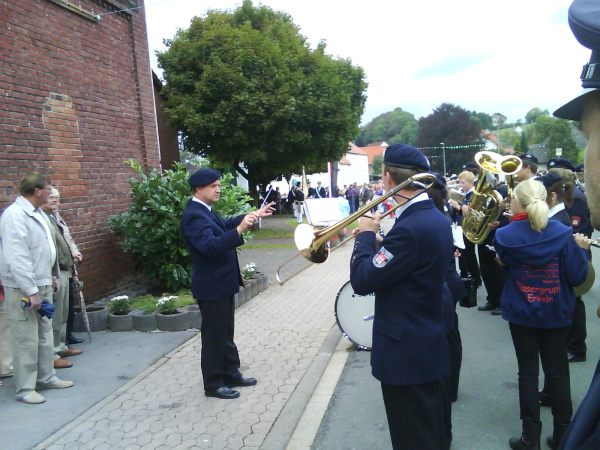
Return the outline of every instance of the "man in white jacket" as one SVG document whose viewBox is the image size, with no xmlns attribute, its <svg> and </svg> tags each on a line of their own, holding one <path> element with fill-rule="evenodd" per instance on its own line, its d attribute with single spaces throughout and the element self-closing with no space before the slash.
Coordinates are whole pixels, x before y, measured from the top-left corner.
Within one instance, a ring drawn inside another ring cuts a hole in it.
<svg viewBox="0 0 600 450">
<path fill-rule="evenodd" d="M 49 194 L 48 183 L 44 176 L 35 173 L 26 175 L 20 186 L 20 196 L 0 215 L 0 274 L 5 292 L 5 303 L 8 310 L 13 352 L 14 378 L 17 400 L 30 404 L 37 404 L 45 402 L 45 398 L 35 390 L 68 388 L 75 384 L 71 381 L 62 380 L 57 377 L 53 367 L 54 358 L 52 324 L 51 320 L 40 315 L 39 311 L 44 299 L 52 304 L 53 292 L 58 286 L 57 278 L 52 276 L 57 274 L 56 248 L 47 224 L 42 216 L 39 207 L 46 202 Z M 30 306 L 23 307 L 23 300 L 28 301 Z"/>
</svg>

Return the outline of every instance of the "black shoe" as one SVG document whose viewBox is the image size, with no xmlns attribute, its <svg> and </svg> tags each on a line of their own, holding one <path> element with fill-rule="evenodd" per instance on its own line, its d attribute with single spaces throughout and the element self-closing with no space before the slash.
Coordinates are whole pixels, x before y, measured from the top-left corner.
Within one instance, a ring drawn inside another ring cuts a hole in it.
<svg viewBox="0 0 600 450">
<path fill-rule="evenodd" d="M 568 362 L 570 363 L 581 362 L 585 362 L 586 360 L 586 356 L 584 355 L 577 355 L 570 353 L 568 353 Z"/>
<path fill-rule="evenodd" d="M 496 309 L 496 307 L 490 303 L 488 301 L 485 305 L 478 307 L 478 310 L 481 311 L 491 311 L 495 309 Z"/>
<path fill-rule="evenodd" d="M 221 399 L 235 399 L 240 397 L 240 393 L 237 391 L 230 388 L 226 386 L 222 386 L 214 390 L 205 390 L 205 395 L 208 397 L 213 397 Z"/>
<path fill-rule="evenodd" d="M 491 315 L 497 316 L 501 316 L 502 315 L 502 311 L 501 308 L 494 308 L 496 309 L 492 310 Z"/>
<path fill-rule="evenodd" d="M 71 334 L 72 335 L 68 335 L 66 341 L 67 339 L 67 344 L 70 345 L 83 343 L 85 341 L 82 339 L 78 338 Z"/>
<path fill-rule="evenodd" d="M 240 377 L 230 381 L 226 381 L 226 386 L 230 388 L 237 387 L 246 387 L 253 386 L 257 384 L 257 379 L 249 377 L 245 378 L 246 377 Z"/>
</svg>

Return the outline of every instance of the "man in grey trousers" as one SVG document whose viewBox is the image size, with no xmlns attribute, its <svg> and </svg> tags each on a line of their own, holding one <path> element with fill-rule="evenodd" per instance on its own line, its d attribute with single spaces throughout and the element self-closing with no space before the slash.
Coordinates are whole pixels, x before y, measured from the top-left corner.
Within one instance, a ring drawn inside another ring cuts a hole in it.
<svg viewBox="0 0 600 450">
<path fill-rule="evenodd" d="M 56 249 L 48 226 L 39 207 L 46 202 L 49 194 L 48 183 L 45 177 L 36 173 L 25 175 L 20 185 L 20 196 L 0 215 L 0 274 L 5 292 L 5 300 L 9 318 L 13 352 L 14 378 L 17 400 L 30 404 L 44 403 L 46 398 L 35 390 L 71 388 L 75 383 L 59 379 L 56 375 L 53 365 L 54 354 L 52 324 L 50 319 L 41 315 L 39 311 L 44 300 L 52 304 L 53 293 L 58 287 Z"/>
</svg>

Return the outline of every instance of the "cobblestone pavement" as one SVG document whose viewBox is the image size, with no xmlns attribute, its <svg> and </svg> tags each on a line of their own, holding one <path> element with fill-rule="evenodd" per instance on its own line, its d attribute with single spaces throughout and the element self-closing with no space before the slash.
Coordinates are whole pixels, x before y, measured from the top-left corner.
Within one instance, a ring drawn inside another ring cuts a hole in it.
<svg viewBox="0 0 600 450">
<path fill-rule="evenodd" d="M 333 310 L 336 294 L 349 277 L 348 263 L 352 246 L 346 245 L 333 253 L 326 263 L 310 266 L 282 286 L 275 284 L 236 311 L 236 343 L 240 353 L 242 368 L 246 375 L 259 378 L 257 387 L 241 388 L 241 398 L 230 401 L 204 397 L 200 366 L 200 337 L 196 336 L 141 375 L 99 403 L 70 424 L 40 444 L 38 448 L 65 449 L 258 449 L 291 395 L 309 367 L 335 322 Z M 270 269 L 286 257 L 288 252 L 278 252 L 278 262 L 265 257 Z M 256 260 L 257 266 L 261 269 L 261 261 Z M 260 255 L 248 253 L 250 258 Z"/>
</svg>

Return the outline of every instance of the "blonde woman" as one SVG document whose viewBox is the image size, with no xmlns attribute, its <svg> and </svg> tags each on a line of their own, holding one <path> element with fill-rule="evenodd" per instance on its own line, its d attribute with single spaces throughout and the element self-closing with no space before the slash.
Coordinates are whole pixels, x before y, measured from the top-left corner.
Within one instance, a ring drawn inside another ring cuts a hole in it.
<svg viewBox="0 0 600 450">
<path fill-rule="evenodd" d="M 510 438 L 510 448 L 520 450 L 539 449 L 541 432 L 540 407 L 538 400 L 538 378 L 540 357 L 546 374 L 554 421 L 554 432 L 548 441 L 552 448 L 557 448 L 563 434 L 571 420 L 572 408 L 566 345 L 566 338 L 575 302 L 573 287 L 582 283 L 586 278 L 588 267 L 587 251 L 591 241 L 583 235 L 572 235 L 572 229 L 556 221 L 548 221 L 547 191 L 542 183 L 532 179 L 521 182 L 515 189 L 511 204 L 513 213 L 512 223 L 496 231 L 495 247 L 501 261 L 505 267 L 507 278 L 501 298 L 504 319 L 509 322 L 518 363 L 520 414 L 524 431 L 520 438 Z"/>
</svg>

